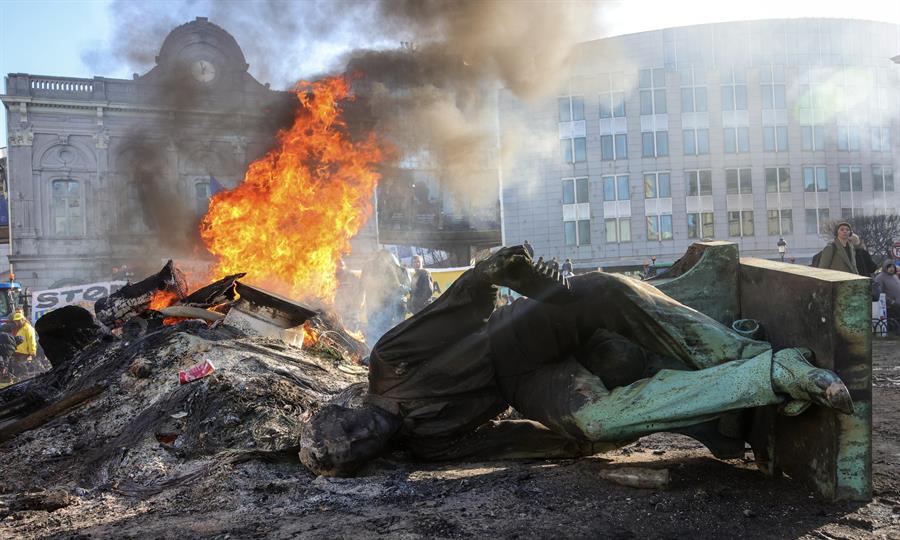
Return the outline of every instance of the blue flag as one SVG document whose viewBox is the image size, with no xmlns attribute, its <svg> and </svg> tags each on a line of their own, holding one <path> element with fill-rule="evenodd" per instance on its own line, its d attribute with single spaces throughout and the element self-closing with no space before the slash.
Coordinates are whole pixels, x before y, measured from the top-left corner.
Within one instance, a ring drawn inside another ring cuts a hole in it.
<svg viewBox="0 0 900 540">
<path fill-rule="evenodd" d="M 214 176 L 210 174 L 209 188 L 210 192 L 210 197 L 214 196 L 217 193 L 226 189 L 225 187 L 220 184 Z"/>
</svg>

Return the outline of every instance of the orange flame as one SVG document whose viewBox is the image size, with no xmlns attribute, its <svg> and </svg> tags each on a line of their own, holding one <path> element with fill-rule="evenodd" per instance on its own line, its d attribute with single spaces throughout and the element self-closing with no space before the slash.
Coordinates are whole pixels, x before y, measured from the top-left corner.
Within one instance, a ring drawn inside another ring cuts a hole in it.
<svg viewBox="0 0 900 540">
<path fill-rule="evenodd" d="M 303 333 L 303 339 L 302 348 L 307 349 L 313 345 L 318 341 L 319 337 L 319 333 L 316 329 L 312 327 L 308 321 L 302 325 Z"/>
<path fill-rule="evenodd" d="M 163 290 L 157 290 L 154 294 L 150 301 L 149 309 L 157 311 L 172 305 L 179 300 L 179 296 L 176 293 Z"/>
<path fill-rule="evenodd" d="M 352 141 L 341 116 L 340 101 L 348 99 L 348 82 L 341 78 L 331 78 L 313 83 L 300 82 L 294 90 L 302 106 L 291 128 L 278 133 L 276 147 L 265 156 L 250 165 L 242 183 L 235 189 L 216 193 L 201 224 L 201 236 L 209 251 L 218 258 L 214 272 L 218 276 L 247 271 L 245 281 L 272 289 L 294 298 L 317 298 L 332 302 L 336 286 L 335 265 L 341 255 L 350 251 L 349 239 L 355 235 L 372 213 L 371 200 L 380 175 L 374 170 L 382 155 L 373 134 L 360 141 Z"/>
</svg>

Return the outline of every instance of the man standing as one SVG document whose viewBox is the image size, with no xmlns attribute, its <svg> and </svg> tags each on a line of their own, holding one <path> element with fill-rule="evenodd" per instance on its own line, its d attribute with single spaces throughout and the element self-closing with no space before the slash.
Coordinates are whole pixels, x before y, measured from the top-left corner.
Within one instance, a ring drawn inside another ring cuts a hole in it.
<svg viewBox="0 0 900 540">
<path fill-rule="evenodd" d="M 412 258 L 412 266 L 414 271 L 412 279 L 410 302 L 410 312 L 414 314 L 420 311 L 431 302 L 434 290 L 432 278 L 429 271 L 424 268 L 424 261 L 422 256 L 417 255 Z"/>
<path fill-rule="evenodd" d="M 335 274 L 337 283 L 334 303 L 336 312 L 341 318 L 343 324 L 346 329 L 355 332 L 360 330 L 360 315 L 362 310 L 363 294 L 360 277 L 346 268 L 345 262 L 342 257 L 338 261 Z"/>
<path fill-rule="evenodd" d="M 10 363 L 11 371 L 16 378 L 19 379 L 26 377 L 38 367 L 34 362 L 34 358 L 37 353 L 37 344 L 35 331 L 24 315 L 23 311 L 17 310 L 14 314 L 11 321 L 13 328 L 12 336 L 24 338 L 14 352 Z"/>
<path fill-rule="evenodd" d="M 534 250 L 532 246 L 527 239 L 523 241 L 523 246 L 530 256 L 533 258 L 534 254 Z"/>
<path fill-rule="evenodd" d="M 866 245 L 858 235 L 854 233 L 850 238 L 850 243 L 853 247 L 857 266 L 859 274 L 865 277 L 872 277 L 875 272 L 878 268 L 871 255 L 868 251 Z"/>
<path fill-rule="evenodd" d="M 11 333 L 13 329 L 11 323 L 5 323 L 0 328 L 0 387 L 6 386 L 15 382 L 10 371 L 11 360 L 17 347 L 24 339 L 21 337 L 15 338 Z"/>
<path fill-rule="evenodd" d="M 410 286 L 410 280 L 406 268 L 402 267 L 392 253 L 385 249 L 380 249 L 373 257 L 367 266 L 363 269 L 361 277 L 362 288 L 365 298 L 366 327 L 365 331 L 366 342 L 370 347 L 374 345 L 382 335 L 395 325 L 404 320 L 407 309 L 407 297 Z"/>
<path fill-rule="evenodd" d="M 835 229 L 835 238 L 823 249 L 817 267 L 825 269 L 829 269 L 858 274 L 858 269 L 856 261 L 856 254 L 854 248 L 850 242 L 850 238 L 852 234 L 852 229 L 849 223 L 845 222 L 840 222 Z"/>
<path fill-rule="evenodd" d="M 897 274 L 897 269 L 893 260 L 887 259 L 882 265 L 882 271 L 874 278 L 874 282 L 878 289 L 878 293 L 884 293 L 886 296 L 888 315 L 893 318 L 900 318 L 900 278 Z"/>
</svg>

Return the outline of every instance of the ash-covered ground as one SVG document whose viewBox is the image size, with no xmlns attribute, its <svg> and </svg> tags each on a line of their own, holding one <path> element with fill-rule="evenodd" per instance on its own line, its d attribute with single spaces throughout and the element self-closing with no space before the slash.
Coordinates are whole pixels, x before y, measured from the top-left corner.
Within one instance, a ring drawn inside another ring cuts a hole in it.
<svg viewBox="0 0 900 540">
<path fill-rule="evenodd" d="M 613 453 L 575 460 L 421 464 L 400 453 L 375 461 L 353 479 L 315 477 L 300 466 L 293 449 L 296 433 L 308 410 L 363 376 L 327 351 L 300 351 L 275 341 L 189 327 L 182 323 L 150 338 L 152 343 L 120 341 L 98 357 L 106 358 L 111 386 L 94 400 L 0 446 L 0 537 L 21 538 L 492 538 L 602 537 L 607 538 L 900 538 L 900 338 L 874 338 L 874 500 L 870 503 L 824 503 L 789 478 L 769 479 L 757 471 L 750 458 L 720 462 L 690 438 L 656 434 Z M 669 469 L 672 480 L 666 489 L 632 489 L 601 479 L 600 472 L 625 465 Z M 200 381 L 179 387 L 176 373 L 209 357 L 218 370 Z M 140 379 L 131 372 L 136 360 L 146 364 Z M 90 378 L 84 369 L 73 378 Z"/>
</svg>

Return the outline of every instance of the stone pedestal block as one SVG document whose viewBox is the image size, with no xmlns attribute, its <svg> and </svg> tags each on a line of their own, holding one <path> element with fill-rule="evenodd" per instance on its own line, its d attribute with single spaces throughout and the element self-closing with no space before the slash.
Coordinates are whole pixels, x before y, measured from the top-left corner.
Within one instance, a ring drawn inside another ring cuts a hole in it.
<svg viewBox="0 0 900 540">
<path fill-rule="evenodd" d="M 814 350 L 816 365 L 835 371 L 847 385 L 854 401 L 855 413 L 849 416 L 816 406 L 796 418 L 777 415 L 772 407 L 756 412 L 754 424 L 754 452 L 763 469 L 772 474 L 782 470 L 796 480 L 808 482 L 822 497 L 834 500 L 870 500 L 872 493 L 872 409 L 871 296 L 869 279 L 847 273 L 756 259 L 740 260 L 740 299 L 741 317 L 760 320 L 766 333 L 765 338 L 777 350 L 785 347 L 804 346 Z"/>
<path fill-rule="evenodd" d="M 774 406 L 755 409 L 744 415 L 726 415 L 720 422 L 726 421 L 730 432 L 747 434 L 760 469 L 769 474 L 786 473 L 796 480 L 807 483 L 822 497 L 831 500 L 870 500 L 872 492 L 872 381 L 870 280 L 853 274 L 751 258 L 740 259 L 736 244 L 725 242 L 694 243 L 682 258 L 667 271 L 650 281 L 666 294 L 728 326 L 738 318 L 755 319 L 761 323 L 764 335 L 758 337 L 772 343 L 774 349 L 803 346 L 814 350 L 816 365 L 835 371 L 847 385 L 854 401 L 855 411 L 850 417 L 815 405 L 798 417 L 780 416 Z"/>
</svg>

